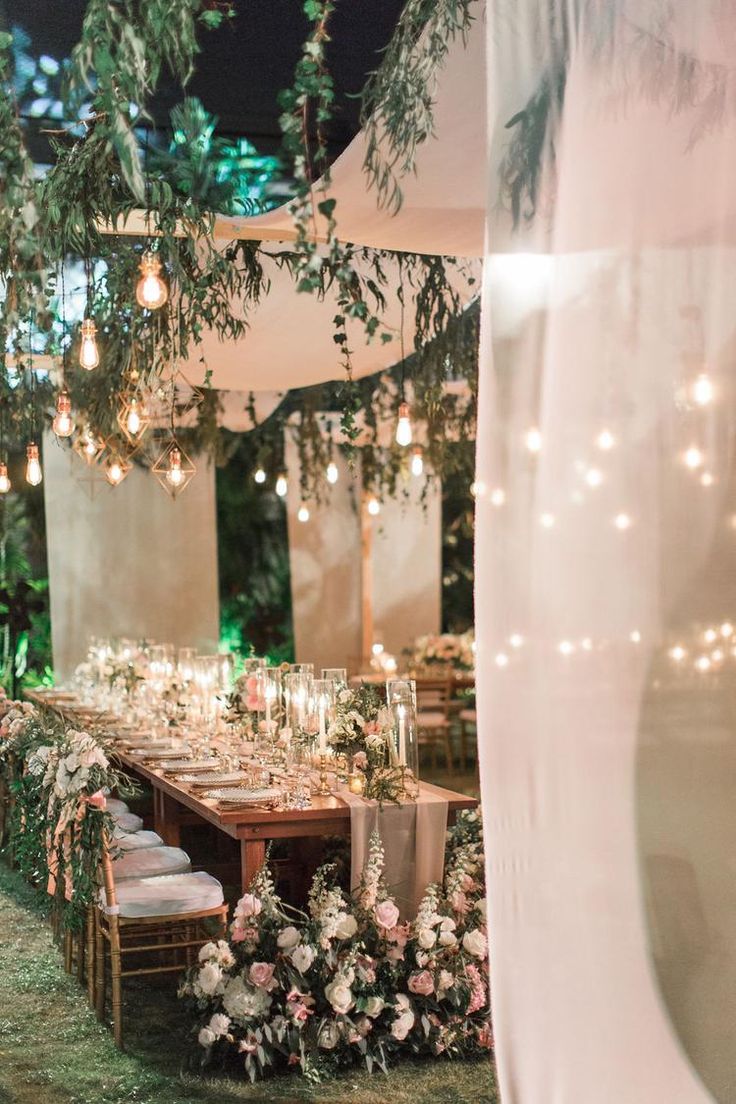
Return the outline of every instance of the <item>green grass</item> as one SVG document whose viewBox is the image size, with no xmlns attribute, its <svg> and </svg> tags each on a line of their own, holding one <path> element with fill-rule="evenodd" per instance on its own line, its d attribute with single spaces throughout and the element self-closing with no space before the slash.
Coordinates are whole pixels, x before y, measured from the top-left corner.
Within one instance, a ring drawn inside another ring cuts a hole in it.
<svg viewBox="0 0 736 1104">
<path fill-rule="evenodd" d="M 395 1067 L 388 1076 L 354 1072 L 311 1089 L 296 1076 L 279 1078 L 252 1086 L 244 1080 L 202 1076 L 187 1069 L 187 1058 L 199 1049 L 190 1037 L 187 1016 L 174 995 L 175 983 L 128 986 L 125 1013 L 126 1053 L 117 1052 L 107 1028 L 96 1021 L 77 982 L 64 974 L 60 953 L 53 943 L 49 927 L 39 914 L 33 894 L 16 873 L 0 862 L 0 1104 L 214 1104 L 263 1101 L 284 1104 L 311 1101 L 345 1104 L 418 1104 L 442 1100 L 442 1104 L 498 1104 L 491 1064 L 444 1061 L 406 1062 Z"/>
</svg>

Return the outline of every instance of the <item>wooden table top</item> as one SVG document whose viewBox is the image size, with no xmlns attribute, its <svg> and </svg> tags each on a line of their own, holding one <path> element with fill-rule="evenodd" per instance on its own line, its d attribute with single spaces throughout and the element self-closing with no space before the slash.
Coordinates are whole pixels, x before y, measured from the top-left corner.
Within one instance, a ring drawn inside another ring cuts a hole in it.
<svg viewBox="0 0 736 1104">
<path fill-rule="evenodd" d="M 263 838 L 300 834 L 300 828 L 307 835 L 318 829 L 322 832 L 332 824 L 336 835 L 350 824 L 350 805 L 336 794 L 326 796 L 312 795 L 310 808 L 302 809 L 267 810 L 260 808 L 252 808 L 220 806 L 215 800 L 202 797 L 190 784 L 176 780 L 174 773 L 166 773 L 165 763 L 144 762 L 141 757 L 131 755 L 121 748 L 114 752 L 122 765 L 174 800 L 235 838 L 257 835 Z M 420 781 L 420 790 L 445 799 L 451 812 L 475 808 L 478 803 L 475 798 Z M 77 710 L 73 702 L 54 700 L 45 695 L 28 692 L 26 698 L 66 716 L 90 718 L 94 716 L 87 710 Z M 102 728 L 107 724 L 113 729 L 114 723 L 100 713 L 99 722 Z M 179 768 L 175 774 L 187 773 L 185 768 Z"/>
</svg>

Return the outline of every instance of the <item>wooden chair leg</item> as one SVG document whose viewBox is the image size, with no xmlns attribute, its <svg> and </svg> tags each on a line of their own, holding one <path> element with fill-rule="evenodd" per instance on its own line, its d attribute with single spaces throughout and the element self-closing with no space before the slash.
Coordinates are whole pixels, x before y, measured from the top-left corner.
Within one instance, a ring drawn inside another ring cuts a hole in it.
<svg viewBox="0 0 736 1104">
<path fill-rule="evenodd" d="M 120 936 L 116 917 L 111 920 L 110 931 L 110 951 L 112 1008 L 114 1043 L 122 1050 L 123 1044 L 121 964 Z"/>
<path fill-rule="evenodd" d="M 63 944 L 64 948 L 64 969 L 67 974 L 71 974 L 72 972 L 73 939 L 71 931 L 67 930 L 64 933 L 64 940 Z"/>
<path fill-rule="evenodd" d="M 75 939 L 77 955 L 76 968 L 77 966 L 77 979 L 80 985 L 84 983 L 85 960 L 86 938 L 86 927 L 75 933 Z"/>
<path fill-rule="evenodd" d="M 466 722 L 461 720 L 460 725 L 460 747 L 461 769 L 463 771 L 467 768 L 467 729 Z"/>
<path fill-rule="evenodd" d="M 95 955 L 95 913 L 93 907 L 89 906 L 87 910 L 86 921 L 86 954 L 85 959 L 88 1004 L 94 1008 L 95 998 L 95 972 L 96 968 Z"/>
<path fill-rule="evenodd" d="M 100 924 L 99 917 L 96 916 L 95 926 L 96 930 L 95 943 L 95 1001 L 96 1013 L 98 1020 L 102 1021 L 104 1017 L 106 990 L 105 953 L 105 944 Z"/>
<path fill-rule="evenodd" d="M 444 736 L 444 747 L 448 774 L 451 779 L 454 774 L 454 760 L 452 750 L 450 730 L 446 728 Z"/>
</svg>

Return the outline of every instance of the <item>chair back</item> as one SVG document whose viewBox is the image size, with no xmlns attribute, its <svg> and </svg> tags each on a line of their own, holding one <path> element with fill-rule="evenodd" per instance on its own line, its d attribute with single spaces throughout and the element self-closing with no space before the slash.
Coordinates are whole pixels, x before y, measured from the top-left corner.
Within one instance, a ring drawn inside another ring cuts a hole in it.
<svg viewBox="0 0 736 1104">
<path fill-rule="evenodd" d="M 102 869 L 105 894 L 108 909 L 116 909 L 117 901 L 113 869 L 113 863 L 110 854 L 110 838 L 106 831 L 104 838 L 104 847 L 102 857 Z"/>
<path fill-rule="evenodd" d="M 416 680 L 417 713 L 428 712 L 440 712 L 447 715 L 451 692 L 450 680 L 446 678 L 422 678 Z"/>
</svg>

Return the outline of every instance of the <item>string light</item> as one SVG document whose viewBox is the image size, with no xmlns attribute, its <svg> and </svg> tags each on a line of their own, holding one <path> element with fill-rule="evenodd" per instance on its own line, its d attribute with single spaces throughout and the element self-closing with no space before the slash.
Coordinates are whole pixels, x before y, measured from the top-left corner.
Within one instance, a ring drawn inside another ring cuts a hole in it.
<svg viewBox="0 0 736 1104">
<path fill-rule="evenodd" d="M 704 632 L 703 637 L 704 641 L 708 644 L 714 643 L 717 638 L 717 632 L 713 629 L 709 629 Z"/>
<path fill-rule="evenodd" d="M 709 487 L 713 485 L 715 481 L 714 477 L 711 473 L 706 471 L 702 474 L 700 478 L 700 482 L 703 487 Z"/>
<path fill-rule="evenodd" d="M 499 652 L 495 657 L 495 662 L 498 667 L 503 668 L 507 667 L 509 662 L 509 658 L 507 654 L 503 652 Z"/>
<path fill-rule="evenodd" d="M 182 468 L 182 462 L 181 451 L 176 445 L 170 449 L 168 466 L 165 476 L 167 482 L 172 488 L 176 490 L 180 488 L 184 481 L 184 474 Z"/>
<path fill-rule="evenodd" d="M 695 470 L 703 464 L 704 458 L 703 452 L 696 446 L 692 444 L 685 452 L 683 456 L 683 462 L 690 470 Z"/>
<path fill-rule="evenodd" d="M 548 529 L 552 528 L 555 524 L 555 518 L 554 514 L 550 513 L 543 513 L 540 517 L 540 523 L 543 527 Z"/>
<path fill-rule="evenodd" d="M 513 633 L 509 638 L 509 642 L 512 648 L 518 649 L 522 647 L 523 643 L 523 637 L 517 633 Z"/>
<path fill-rule="evenodd" d="M 131 437 L 136 437 L 141 429 L 142 421 L 137 398 L 131 398 L 126 419 L 126 427 Z"/>
<path fill-rule="evenodd" d="M 30 442 L 26 449 L 26 455 L 27 459 L 25 476 L 28 484 L 35 487 L 39 485 L 42 481 L 42 472 L 39 455 L 39 446 L 34 442 Z"/>
<path fill-rule="evenodd" d="M 381 507 L 379 502 L 375 495 L 371 495 L 367 502 L 367 507 L 368 513 L 372 516 L 377 516 L 380 512 Z"/>
<path fill-rule="evenodd" d="M 423 473 L 424 466 L 422 450 L 420 446 L 416 446 L 412 451 L 411 460 L 411 472 L 413 476 L 420 477 Z"/>
<path fill-rule="evenodd" d="M 326 471 L 326 480 L 332 485 L 336 484 L 339 479 L 339 470 L 336 463 L 334 461 L 330 461 L 327 466 Z"/>
<path fill-rule="evenodd" d="M 140 306 L 149 310 L 157 310 L 165 304 L 168 298 L 168 287 L 160 275 L 162 266 L 157 254 L 149 250 L 144 253 L 140 263 L 141 276 L 136 288 L 136 299 Z"/>
<path fill-rule="evenodd" d="M 700 406 L 705 406 L 712 402 L 715 392 L 712 381 L 706 373 L 701 373 L 694 382 L 691 390 L 693 401 Z"/>
<path fill-rule="evenodd" d="M 704 673 L 711 669 L 711 659 L 706 656 L 699 656 L 695 662 L 695 667 L 699 672 Z"/>
<path fill-rule="evenodd" d="M 410 415 L 410 409 L 408 403 L 402 402 L 399 407 L 395 438 L 397 444 L 402 447 L 408 447 L 412 442 L 413 436 Z"/>
<path fill-rule="evenodd" d="M 114 487 L 119 485 L 125 479 L 129 472 L 131 467 L 130 463 L 117 456 L 112 456 L 107 461 L 105 465 L 105 477 L 109 484 Z"/>
<path fill-rule="evenodd" d="M 720 632 L 723 637 L 727 639 L 733 635 L 734 630 L 734 626 L 729 622 L 724 622 L 720 627 Z"/>
<path fill-rule="evenodd" d="M 637 630 L 633 630 L 630 634 L 630 639 L 632 643 L 639 643 L 641 640 L 641 633 Z"/>
<path fill-rule="evenodd" d="M 592 651 L 593 644 L 591 638 L 587 637 L 582 639 L 581 644 L 582 650 L 588 652 Z"/>
<path fill-rule="evenodd" d="M 542 436 L 540 430 L 536 427 L 532 427 L 527 430 L 524 439 L 527 450 L 532 453 L 537 453 L 541 450 L 542 444 Z"/>
<path fill-rule="evenodd" d="M 265 470 L 259 466 L 254 475 L 254 481 L 258 484 L 264 484 L 267 478 Z"/>
<path fill-rule="evenodd" d="M 614 526 L 619 530 L 622 531 L 628 530 L 632 524 L 632 518 L 627 514 L 623 512 L 616 515 L 613 521 Z"/>
<path fill-rule="evenodd" d="M 310 516 L 310 512 L 306 504 L 302 504 L 299 508 L 297 514 L 297 518 L 299 522 L 305 523 L 309 520 Z"/>
<path fill-rule="evenodd" d="M 603 476 L 600 470 L 595 468 L 591 468 L 586 471 L 585 479 L 586 483 L 592 488 L 600 486 L 603 481 Z"/>
<path fill-rule="evenodd" d="M 7 494 L 11 489 L 12 484 L 8 474 L 7 466 L 5 462 L 0 462 L 0 494 L 3 495 Z"/>
<path fill-rule="evenodd" d="M 288 490 L 288 482 L 285 474 L 281 473 L 277 478 L 275 485 L 275 493 L 280 497 L 286 497 Z"/>
<path fill-rule="evenodd" d="M 72 434 L 74 427 L 74 422 L 71 415 L 71 401 L 68 392 L 62 390 L 57 397 L 56 406 L 56 412 L 52 424 L 52 428 L 57 437 L 62 438 L 68 438 Z"/>
<path fill-rule="evenodd" d="M 85 318 L 82 323 L 81 328 L 81 339 L 79 357 L 80 366 L 89 372 L 98 366 L 100 361 L 96 338 L 96 327 L 94 321 L 89 318 Z"/>
<path fill-rule="evenodd" d="M 602 451 L 609 451 L 616 445 L 616 439 L 612 432 L 607 428 L 603 428 L 599 433 L 596 439 L 596 446 Z"/>
<path fill-rule="evenodd" d="M 680 645 L 674 645 L 669 652 L 670 658 L 677 663 L 683 662 L 687 654 L 686 650 Z"/>
<path fill-rule="evenodd" d="M 493 506 L 498 508 L 504 505 L 506 501 L 506 496 L 505 491 L 501 488 L 496 488 L 491 492 L 490 499 Z"/>
<path fill-rule="evenodd" d="M 572 654 L 575 650 L 575 646 L 571 641 L 567 640 L 562 640 L 558 645 L 558 651 L 564 656 L 568 656 Z"/>
</svg>

